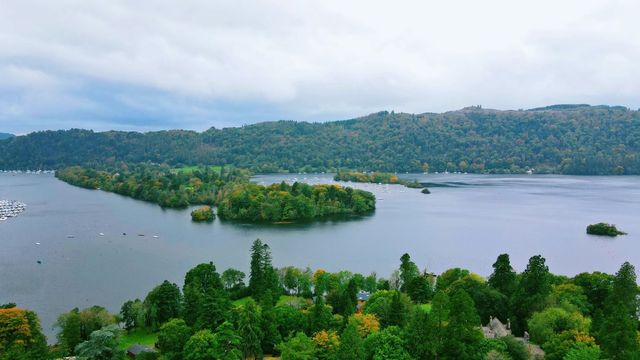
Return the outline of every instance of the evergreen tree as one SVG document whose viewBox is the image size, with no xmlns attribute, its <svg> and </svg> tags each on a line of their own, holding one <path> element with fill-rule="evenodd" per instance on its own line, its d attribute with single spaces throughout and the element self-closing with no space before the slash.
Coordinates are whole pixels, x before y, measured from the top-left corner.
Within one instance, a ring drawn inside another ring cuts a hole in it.
<svg viewBox="0 0 640 360">
<path fill-rule="evenodd" d="M 253 243 L 251 249 L 250 273 L 249 284 L 249 288 L 251 295 L 255 298 L 259 298 L 263 291 L 265 287 L 266 281 L 263 267 L 264 259 L 264 245 L 260 239 L 256 239 Z"/>
<path fill-rule="evenodd" d="M 444 353 L 448 358 L 464 360 L 469 359 L 483 359 L 483 355 L 481 345 L 484 336 L 480 330 L 480 319 L 478 315 L 472 299 L 464 290 L 457 290 L 451 297 L 451 311 L 449 317 L 449 322 L 447 326 Z"/>
<path fill-rule="evenodd" d="M 239 312 L 238 319 L 238 334 L 241 339 L 240 348 L 244 357 L 252 357 L 257 358 L 262 355 L 261 343 L 263 335 L 261 329 L 261 317 L 258 308 L 253 300 L 248 300 L 242 307 Z"/>
<path fill-rule="evenodd" d="M 221 324 L 223 320 L 213 324 L 209 324 L 203 318 L 209 318 L 212 316 L 207 312 L 212 309 L 204 309 L 206 302 L 209 306 L 217 290 L 223 290 L 222 282 L 214 264 L 211 262 L 200 264 L 189 270 L 185 276 L 184 287 L 183 285 L 184 301 L 183 317 L 189 326 L 194 326 L 198 329 L 205 328 L 214 329 Z"/>
<path fill-rule="evenodd" d="M 510 259 L 508 254 L 500 254 L 493 266 L 494 270 L 488 280 L 489 285 L 503 294 L 510 298 L 516 289 L 517 281 L 516 273 L 510 263 Z"/>
<path fill-rule="evenodd" d="M 637 333 L 638 327 L 638 289 L 636 278 L 635 268 L 626 261 L 621 267 L 614 280 L 613 289 L 611 294 L 605 303 L 605 309 L 601 323 L 597 332 L 597 339 L 604 354 L 613 359 L 635 359 L 640 357 L 640 352 Z"/>
<path fill-rule="evenodd" d="M 181 312 L 182 298 L 180 290 L 177 285 L 165 280 L 162 284 L 154 288 L 147 296 L 144 302 L 147 325 L 156 330 L 162 324 L 172 318 L 178 318 Z"/>
<path fill-rule="evenodd" d="M 419 270 L 417 266 L 411 259 L 409 254 L 406 253 L 401 256 L 400 260 L 401 262 L 399 270 L 399 276 L 401 283 L 400 291 L 407 292 L 407 288 L 410 284 L 414 278 L 418 277 L 420 274 Z"/>
<path fill-rule="evenodd" d="M 322 297 L 323 296 L 316 296 L 315 302 L 309 313 L 309 333 L 313 334 L 321 330 L 328 329 L 332 316 L 330 308 L 326 306 Z"/>
<path fill-rule="evenodd" d="M 231 308 L 231 303 L 228 297 L 228 293 L 226 291 L 219 289 L 211 288 L 204 293 L 201 301 L 198 319 L 195 325 L 195 329 L 207 329 L 214 330 L 224 322 L 228 317 L 229 312 Z"/>
<path fill-rule="evenodd" d="M 440 359 L 445 350 L 445 345 L 447 334 L 447 325 L 449 321 L 451 310 L 451 306 L 449 296 L 443 291 L 437 291 L 433 299 L 431 311 L 427 318 L 424 340 L 423 349 L 427 351 L 428 356 L 423 359 Z"/>
<path fill-rule="evenodd" d="M 358 331 L 357 325 L 352 322 L 347 325 L 341 336 L 340 343 L 336 355 L 336 360 L 364 360 L 365 356 L 364 343 Z"/>
<path fill-rule="evenodd" d="M 544 306 L 546 297 L 551 291 L 551 287 L 549 269 L 545 264 L 545 260 L 541 255 L 537 255 L 530 258 L 528 265 L 524 272 L 522 273 L 520 281 L 512 299 L 511 308 L 511 322 L 513 331 L 515 335 L 522 335 L 527 328 L 527 321 L 533 312 L 540 310 Z"/>
<path fill-rule="evenodd" d="M 357 305 L 358 287 L 355 280 L 353 278 L 349 280 L 346 288 L 344 290 L 342 295 L 343 313 L 344 318 L 347 318 L 353 314 L 354 314 Z"/>
<path fill-rule="evenodd" d="M 388 325 L 393 326 L 397 326 L 401 327 L 405 325 L 407 311 L 406 307 L 401 298 L 400 292 L 395 291 L 392 298 L 389 308 Z"/>
<path fill-rule="evenodd" d="M 276 319 L 271 292 L 269 289 L 262 298 L 261 307 L 261 329 L 263 336 L 261 344 L 263 351 L 268 354 L 274 354 L 276 347 L 282 340 L 278 331 Z"/>
<path fill-rule="evenodd" d="M 237 333 L 230 322 L 223 322 L 216 330 L 214 337 L 214 351 L 217 360 L 239 360 L 243 358 L 242 353 L 240 350 L 241 340 L 240 336 Z"/>
<path fill-rule="evenodd" d="M 413 313 L 409 322 L 404 336 L 408 353 L 416 359 L 428 359 L 431 355 L 430 349 L 428 346 L 428 341 L 431 334 L 427 326 L 429 319 L 427 312 L 417 307 L 413 312 Z"/>
</svg>

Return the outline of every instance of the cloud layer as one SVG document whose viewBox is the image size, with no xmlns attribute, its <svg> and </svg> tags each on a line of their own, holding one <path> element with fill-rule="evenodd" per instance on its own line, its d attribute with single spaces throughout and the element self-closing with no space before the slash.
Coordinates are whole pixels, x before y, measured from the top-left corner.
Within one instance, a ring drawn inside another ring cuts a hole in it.
<svg viewBox="0 0 640 360">
<path fill-rule="evenodd" d="M 8 1 L 0 4 L 0 131 L 26 132 L 35 130 L 80 127 L 101 130 L 112 128 L 142 130 L 165 128 L 205 129 L 211 126 L 231 126 L 267 120 L 290 119 L 318 121 L 352 117 L 384 109 L 409 112 L 446 111 L 473 104 L 497 108 L 524 108 L 570 102 L 640 106 L 640 24 L 636 19 L 640 6 L 637 1 L 393 1 L 177 1 L 146 0 L 134 1 Z"/>
</svg>

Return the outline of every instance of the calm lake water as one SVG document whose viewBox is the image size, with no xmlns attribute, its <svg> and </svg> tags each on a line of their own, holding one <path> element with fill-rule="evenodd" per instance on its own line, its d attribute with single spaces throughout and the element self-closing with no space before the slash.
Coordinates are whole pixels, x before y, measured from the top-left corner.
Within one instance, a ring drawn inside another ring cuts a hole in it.
<svg viewBox="0 0 640 360">
<path fill-rule="evenodd" d="M 26 202 L 27 210 L 19 216 L 0 223 L 0 303 L 13 302 L 38 312 L 44 329 L 53 341 L 52 325 L 59 314 L 74 307 L 82 308 L 98 304 L 116 312 L 127 299 L 143 298 L 150 289 L 166 279 L 181 285 L 185 272 L 198 263 L 213 261 L 220 272 L 230 266 L 248 271 L 250 244 L 258 237 L 270 244 L 276 266 L 322 267 L 330 271 L 345 269 L 366 274 L 374 271 L 386 277 L 398 266 L 400 256 L 407 251 L 420 267 L 437 273 L 452 267 L 464 267 L 487 276 L 498 254 L 508 252 L 517 271 L 522 271 L 530 255 L 543 254 L 552 272 L 571 275 L 584 271 L 615 272 L 625 260 L 640 267 L 640 177 L 504 176 L 480 175 L 406 175 L 424 182 L 453 185 L 449 187 L 432 187 L 430 196 L 398 185 L 351 184 L 375 193 L 378 199 L 375 215 L 348 221 L 331 221 L 300 225 L 245 225 L 217 220 L 212 224 L 191 223 L 188 210 L 165 210 L 156 205 L 105 192 L 78 188 L 57 180 L 52 175 L 0 174 L 0 198 Z M 585 225 L 601 221 L 614 223 L 630 234 L 612 239 L 585 235 Z M 263 184 L 296 179 L 312 183 L 332 182 L 330 174 L 256 176 L 254 180 Z"/>
</svg>

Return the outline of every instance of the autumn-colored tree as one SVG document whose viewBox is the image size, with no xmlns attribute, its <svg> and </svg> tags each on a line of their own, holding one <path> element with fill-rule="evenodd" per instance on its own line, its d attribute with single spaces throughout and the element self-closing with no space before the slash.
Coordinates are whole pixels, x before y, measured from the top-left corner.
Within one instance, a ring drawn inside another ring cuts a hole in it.
<svg viewBox="0 0 640 360">
<path fill-rule="evenodd" d="M 47 356 L 47 352 L 46 339 L 42 333 L 37 315 L 33 312 L 14 307 L 0 309 L 0 360 L 12 360 L 45 359 Z"/>
</svg>

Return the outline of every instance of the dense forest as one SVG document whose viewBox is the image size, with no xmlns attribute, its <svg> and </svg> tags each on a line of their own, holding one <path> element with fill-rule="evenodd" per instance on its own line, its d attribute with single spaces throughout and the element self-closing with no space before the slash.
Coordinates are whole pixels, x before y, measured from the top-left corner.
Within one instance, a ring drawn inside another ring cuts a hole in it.
<svg viewBox="0 0 640 360">
<path fill-rule="evenodd" d="M 222 219 L 243 220 L 257 222 L 263 221 L 278 222 L 297 220 L 307 220 L 338 215 L 364 215 L 375 211 L 375 196 L 370 192 L 337 185 L 310 185 L 297 182 L 291 185 L 283 183 L 265 186 L 249 183 L 238 183 L 225 187 L 218 194 L 218 214 Z"/>
<path fill-rule="evenodd" d="M 634 266 L 625 262 L 615 276 L 598 272 L 579 274 L 572 278 L 551 274 L 542 255 L 532 256 L 523 272 L 517 273 L 511 266 L 509 254 L 499 255 L 488 279 L 464 269 L 452 268 L 438 275 L 421 270 L 408 254 L 401 255 L 398 269 L 388 278 L 341 271 L 331 273 L 322 269 L 313 270 L 293 267 L 274 268 L 269 246 L 258 239 L 252 244 L 248 283 L 244 272 L 231 268 L 219 273 L 213 263 L 199 264 L 186 273 L 182 287 L 165 280 L 150 291 L 144 298 L 125 301 L 119 314 L 112 314 L 103 307 L 76 308 L 60 315 L 57 322 L 57 345 L 47 348 L 35 314 L 7 303 L 0 310 L 0 360 L 55 358 L 74 354 L 84 359 L 123 360 L 123 345 L 142 340 L 149 348 L 135 359 L 200 360 L 261 358 L 264 354 L 280 356 L 282 360 L 373 360 L 538 359 L 563 360 L 636 359 L 640 356 L 640 338 L 638 334 L 638 289 Z"/>
<path fill-rule="evenodd" d="M 4 133 L 0 132 L 0 140 L 8 139 L 9 138 L 14 137 L 14 135 L 9 133 Z"/>
<path fill-rule="evenodd" d="M 127 164 L 123 163 L 112 169 L 104 170 L 99 170 L 87 167 L 75 166 L 61 169 L 56 171 L 56 177 L 73 185 L 91 189 L 98 189 L 116 193 L 138 199 L 156 203 L 163 207 L 184 208 L 191 204 L 206 204 L 211 205 L 215 203 L 217 193 L 225 184 L 238 181 L 248 181 L 250 175 L 245 170 L 229 167 L 223 167 L 219 169 L 211 167 L 198 168 L 192 171 L 177 171 L 165 165 L 139 164 Z"/>
<path fill-rule="evenodd" d="M 309 220 L 337 215 L 364 215 L 375 211 L 375 196 L 369 192 L 336 185 L 310 185 L 297 182 L 291 185 L 283 183 L 266 186 L 249 183 L 249 171 L 230 167 L 200 167 L 181 169 L 173 169 L 165 165 L 143 164 L 122 164 L 112 169 L 99 170 L 87 167 L 75 166 L 64 168 L 56 171 L 56 177 L 70 184 L 91 189 L 98 189 L 156 203 L 163 207 L 182 208 L 192 205 L 218 205 L 218 216 L 222 219 L 256 222 L 284 222 L 300 220 Z M 214 215 L 208 207 L 208 211 L 196 212 L 195 220 L 213 220 Z"/>
<path fill-rule="evenodd" d="M 351 120 L 322 123 L 283 121 L 262 123 L 234 128 L 210 129 L 202 133 L 178 130 L 143 133 L 110 131 L 98 133 L 86 130 L 44 131 L 0 141 L 0 169 L 55 169 L 72 165 L 116 164 L 121 161 L 167 163 L 172 165 L 229 164 L 259 172 L 293 171 L 333 171 L 342 168 L 364 171 L 408 172 L 438 171 L 485 173 L 522 173 L 532 168 L 538 173 L 589 174 L 640 174 L 640 112 L 618 107 L 578 105 L 557 105 L 544 108 L 513 111 L 490 110 L 474 107 L 438 114 L 433 113 L 413 114 L 382 112 Z"/>
</svg>

